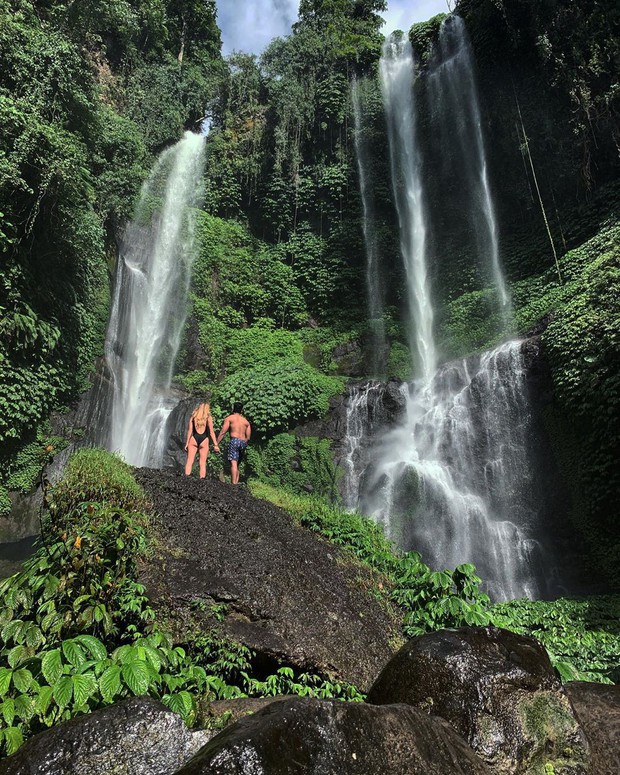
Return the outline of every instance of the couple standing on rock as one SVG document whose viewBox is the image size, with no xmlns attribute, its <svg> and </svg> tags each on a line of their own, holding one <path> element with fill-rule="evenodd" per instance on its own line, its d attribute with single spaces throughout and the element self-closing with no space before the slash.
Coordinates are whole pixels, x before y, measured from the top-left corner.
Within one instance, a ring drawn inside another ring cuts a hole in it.
<svg viewBox="0 0 620 775">
<path fill-rule="evenodd" d="M 233 406 L 232 413 L 226 417 L 217 438 L 215 436 L 212 417 L 209 403 L 202 403 L 195 409 L 190 418 L 185 448 L 187 459 L 185 467 L 185 474 L 190 476 L 197 451 L 199 456 L 199 468 L 200 478 L 206 478 L 206 464 L 209 451 L 209 436 L 212 440 L 215 452 L 220 452 L 219 443 L 226 434 L 230 432 L 230 439 L 227 457 L 231 464 L 231 484 L 238 484 L 239 478 L 239 465 L 251 435 L 251 427 L 249 421 L 243 415 L 243 405 L 237 401 Z"/>
</svg>

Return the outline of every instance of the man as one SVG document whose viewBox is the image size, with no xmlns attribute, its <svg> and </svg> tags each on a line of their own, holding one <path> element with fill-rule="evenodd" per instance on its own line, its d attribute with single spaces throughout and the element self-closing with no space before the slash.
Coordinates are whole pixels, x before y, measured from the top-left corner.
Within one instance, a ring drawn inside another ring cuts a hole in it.
<svg viewBox="0 0 620 775">
<path fill-rule="evenodd" d="M 237 402 L 233 404 L 233 413 L 226 417 L 223 424 L 217 439 L 218 445 L 227 432 L 230 432 L 230 441 L 228 449 L 228 459 L 231 464 L 231 483 L 235 485 L 239 483 L 239 464 L 251 435 L 251 427 L 249 421 L 242 415 L 243 407 L 241 403 Z"/>
</svg>

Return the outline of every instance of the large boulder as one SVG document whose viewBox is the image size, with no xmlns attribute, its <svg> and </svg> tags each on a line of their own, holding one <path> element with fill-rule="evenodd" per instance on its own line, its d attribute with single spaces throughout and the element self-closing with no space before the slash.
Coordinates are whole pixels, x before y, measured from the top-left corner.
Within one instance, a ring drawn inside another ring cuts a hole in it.
<svg viewBox="0 0 620 775">
<path fill-rule="evenodd" d="M 405 706 L 391 706 L 379 707 L 355 703 L 296 698 L 291 700 L 273 703 L 255 714 L 241 720 L 212 739 L 193 759 L 180 769 L 177 775 L 242 775 L 253 773 L 264 775 L 288 775 L 306 773 L 314 775 L 433 775 L 490 775 L 490 771 L 456 733 L 443 720 L 430 718 L 413 708 Z"/>
<path fill-rule="evenodd" d="M 189 731 L 179 716 L 157 701 L 146 696 L 127 700 L 88 715 L 78 717 L 54 727 L 31 738 L 12 756 L 0 763 L 0 775 L 171 775 L 205 744 L 213 733 Z"/>
<path fill-rule="evenodd" d="M 578 775 L 588 771 L 589 751 L 585 736 L 576 719 L 568 698 L 562 690 L 545 650 L 536 640 L 494 627 L 466 628 L 444 630 L 415 638 L 406 644 L 383 670 L 368 695 L 368 702 L 379 704 L 408 703 L 447 720 L 496 773 L 535 774 L 553 771 L 554 775 Z"/>
<path fill-rule="evenodd" d="M 591 750 L 591 760 L 590 771 L 591 775 L 618 775 L 620 771 L 620 686 L 583 682 L 569 682 L 564 688 L 572 703 L 578 718 L 587 737 Z"/>
<path fill-rule="evenodd" d="M 310 531 L 296 526 L 289 514 L 271 504 L 253 497 L 244 486 L 233 486 L 214 479 L 201 480 L 167 471 L 140 469 L 135 474 L 160 517 L 159 550 L 144 569 L 142 576 L 153 604 L 163 610 L 181 642 L 213 623 L 227 636 L 257 652 L 262 671 L 275 670 L 280 663 L 353 683 L 365 690 L 401 643 L 399 626 L 385 606 L 367 591 L 372 585 L 371 573 L 349 556 Z"/>
</svg>

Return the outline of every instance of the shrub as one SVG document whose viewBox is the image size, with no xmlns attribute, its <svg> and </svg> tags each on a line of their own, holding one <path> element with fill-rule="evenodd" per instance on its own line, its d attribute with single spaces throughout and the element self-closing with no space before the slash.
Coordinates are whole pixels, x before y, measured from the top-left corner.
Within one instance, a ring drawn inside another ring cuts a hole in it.
<svg viewBox="0 0 620 775">
<path fill-rule="evenodd" d="M 54 514 L 70 514 L 85 502 L 96 502 L 131 511 L 142 511 L 146 505 L 144 493 L 131 474 L 131 468 L 116 456 L 99 449 L 81 449 L 69 459 L 62 481 L 53 490 L 49 497 L 50 506 Z"/>
<path fill-rule="evenodd" d="M 241 401 L 256 433 L 262 436 L 270 436 L 311 418 L 323 416 L 328 410 L 330 397 L 343 391 L 343 379 L 325 376 L 309 365 L 292 361 L 281 360 L 226 377 L 216 390 L 215 397 L 221 408 L 228 408 L 236 401 Z"/>
</svg>

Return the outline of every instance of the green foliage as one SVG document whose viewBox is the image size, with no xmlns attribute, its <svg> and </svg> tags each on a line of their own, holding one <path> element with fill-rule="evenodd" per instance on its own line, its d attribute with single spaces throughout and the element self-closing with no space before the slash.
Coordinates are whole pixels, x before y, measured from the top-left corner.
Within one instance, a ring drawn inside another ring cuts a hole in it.
<svg viewBox="0 0 620 775">
<path fill-rule="evenodd" d="M 101 450 L 91 448 L 78 450 L 68 461 L 63 478 L 49 496 L 50 507 L 57 513 L 64 513 L 70 515 L 84 502 L 96 502 L 110 505 L 133 512 L 142 511 L 146 506 L 144 494 L 132 475 L 130 467 L 119 458 Z"/>
<path fill-rule="evenodd" d="M 299 437 L 286 433 L 281 433 L 269 440 L 262 449 L 254 445 L 247 450 L 247 461 L 252 475 L 264 482 L 300 494 L 309 491 L 333 501 L 338 500 L 339 496 L 337 484 L 340 472 L 333 461 L 329 440 L 310 437 Z"/>
<path fill-rule="evenodd" d="M 554 665 L 564 681 L 580 680 L 608 683 L 617 682 L 620 677 L 618 670 L 620 659 L 620 597 L 591 597 L 583 600 L 561 599 L 552 602 L 519 600 L 494 605 L 490 611 L 493 624 L 524 634 L 536 637 L 546 648 Z"/>
<path fill-rule="evenodd" d="M 298 674 L 285 665 L 263 680 L 252 676 L 252 651 L 241 645 L 222 638 L 215 631 L 198 633 L 186 646 L 174 645 L 170 636 L 163 630 L 147 600 L 144 587 L 137 582 L 137 566 L 149 550 L 148 518 L 138 510 L 144 506 L 144 497 L 126 465 L 113 456 L 98 450 L 82 450 L 69 461 L 66 478 L 50 493 L 50 513 L 44 526 L 43 543 L 20 573 L 0 583 L 0 753 L 12 754 L 28 736 L 59 722 L 131 696 L 148 694 L 161 700 L 190 725 L 196 718 L 199 698 L 220 699 L 244 696 L 271 696 L 280 692 L 358 700 L 363 698 L 352 685 L 330 682 L 315 674 Z M 216 622 L 222 619 L 223 611 L 212 610 Z"/>
<path fill-rule="evenodd" d="M 480 579 L 476 576 L 474 565 L 461 564 L 453 571 L 433 571 L 423 563 L 418 552 L 399 553 L 385 537 L 380 526 L 368 518 L 358 514 L 345 512 L 327 504 L 321 499 L 289 494 L 260 482 L 253 481 L 251 485 L 253 495 L 270 501 L 288 511 L 301 525 L 319 533 L 335 544 L 344 548 L 354 557 L 383 576 L 385 593 L 391 602 L 399 606 L 403 613 L 403 633 L 410 637 L 432 630 L 465 625 L 484 625 L 489 623 L 488 608 L 489 599 L 480 589 Z"/>
<path fill-rule="evenodd" d="M 330 397 L 343 391 L 343 379 L 325 376 L 307 364 L 281 360 L 274 363 L 242 371 L 225 378 L 217 387 L 215 394 L 216 401 L 223 408 L 231 407 L 234 401 L 241 401 L 244 405 L 246 414 L 256 432 L 262 436 L 269 436 L 309 419 L 323 416 L 328 410 Z"/>
</svg>

